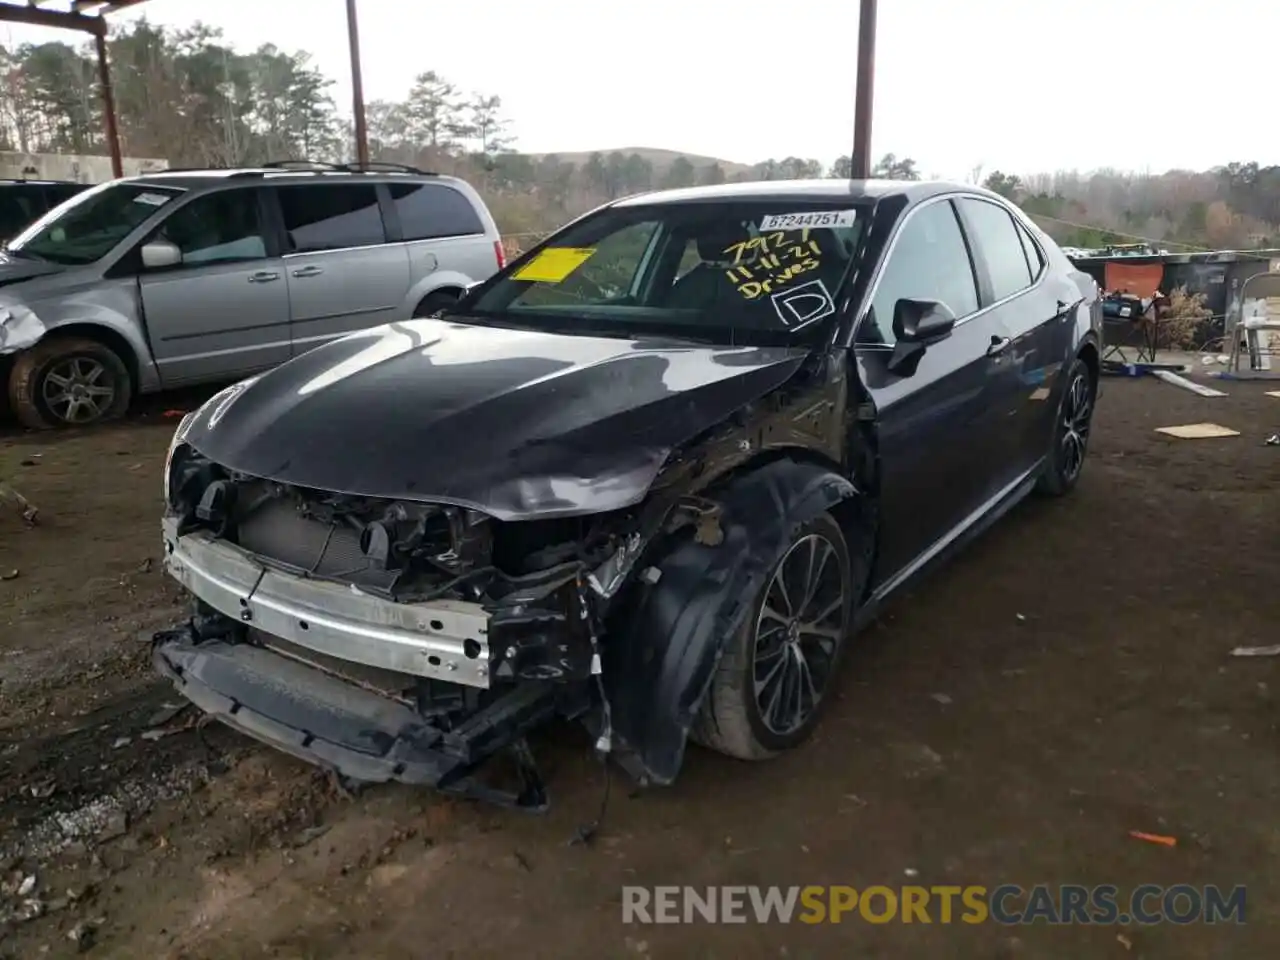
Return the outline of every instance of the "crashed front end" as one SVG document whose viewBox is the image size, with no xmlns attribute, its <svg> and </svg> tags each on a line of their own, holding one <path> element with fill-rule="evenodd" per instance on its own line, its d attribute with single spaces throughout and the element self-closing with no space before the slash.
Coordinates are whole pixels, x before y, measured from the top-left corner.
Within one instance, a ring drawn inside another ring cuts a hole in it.
<svg viewBox="0 0 1280 960">
<path fill-rule="evenodd" d="M 554 716 L 586 721 L 603 752 L 611 748 L 608 705 L 601 677 L 600 636 L 611 603 L 655 532 L 701 520 L 698 503 L 657 498 L 633 509 L 586 517 L 506 522 L 460 506 L 340 495 L 235 473 L 209 460 L 183 441 L 180 427 L 167 466 L 163 531 L 166 570 L 196 599 L 191 620 L 154 638 L 154 664 L 197 706 L 238 730 L 355 781 L 402 781 L 537 810 L 547 801 L 523 736 Z M 503 790 L 475 776 L 499 752 L 513 759 L 517 783 Z"/>
</svg>

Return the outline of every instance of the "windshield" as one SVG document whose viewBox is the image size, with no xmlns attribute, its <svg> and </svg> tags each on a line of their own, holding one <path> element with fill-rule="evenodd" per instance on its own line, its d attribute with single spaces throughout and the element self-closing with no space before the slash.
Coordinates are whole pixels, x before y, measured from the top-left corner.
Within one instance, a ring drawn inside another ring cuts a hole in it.
<svg viewBox="0 0 1280 960">
<path fill-rule="evenodd" d="M 109 183 L 84 191 L 55 207 L 12 240 L 7 247 L 11 252 L 67 265 L 87 264 L 96 261 L 107 254 L 136 227 L 162 207 L 182 194 L 180 190 L 128 183 Z"/>
<path fill-rule="evenodd" d="M 562 332 L 631 335 L 646 333 L 673 335 L 730 344 L 799 342 L 836 312 L 837 298 L 850 262 L 857 253 L 866 213 L 844 201 L 734 200 L 611 207 L 568 226 L 527 259 L 517 263 L 462 302 L 456 311 L 483 319 Z"/>
</svg>

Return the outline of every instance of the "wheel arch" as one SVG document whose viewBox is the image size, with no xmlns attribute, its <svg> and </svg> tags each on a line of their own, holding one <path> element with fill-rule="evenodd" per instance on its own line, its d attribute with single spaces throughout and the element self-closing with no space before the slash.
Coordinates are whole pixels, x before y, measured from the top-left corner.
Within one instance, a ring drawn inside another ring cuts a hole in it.
<svg viewBox="0 0 1280 960">
<path fill-rule="evenodd" d="M 637 577 L 619 607 L 611 612 L 609 639 L 601 661 L 613 732 L 632 770 L 651 783 L 671 783 L 678 773 L 691 730 L 728 640 L 741 625 L 769 571 L 789 545 L 796 529 L 822 512 L 854 511 L 843 505 L 859 498 L 858 488 L 831 466 L 813 458 L 779 455 L 731 475 L 710 495 L 722 508 L 720 526 L 724 536 L 718 545 L 703 544 L 687 529 L 679 532 L 644 566 L 657 569 L 659 577 Z"/>
<path fill-rule="evenodd" d="M 120 358 L 129 374 L 133 391 L 137 391 L 139 385 L 140 365 L 138 356 L 132 345 L 123 335 L 109 327 L 94 323 L 74 322 L 51 328 L 36 344 L 69 339 L 85 339 L 94 341 L 110 349 Z"/>
</svg>

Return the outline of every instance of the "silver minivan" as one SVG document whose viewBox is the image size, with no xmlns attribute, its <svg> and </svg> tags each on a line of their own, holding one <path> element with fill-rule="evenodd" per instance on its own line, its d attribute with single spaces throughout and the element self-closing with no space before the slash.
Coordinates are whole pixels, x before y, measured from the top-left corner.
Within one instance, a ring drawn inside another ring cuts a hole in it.
<svg viewBox="0 0 1280 960">
<path fill-rule="evenodd" d="M 50 211 L 10 241 L 0 256 L 0 368 L 14 415 L 31 429 L 88 424 L 123 414 L 134 396 L 180 386 L 235 379 L 269 368 L 331 339 L 378 324 L 432 314 L 502 267 L 505 257 L 496 224 L 477 192 L 462 180 L 390 165 L 298 170 L 283 165 L 241 170 L 171 171 L 117 180 L 86 190 Z"/>
</svg>

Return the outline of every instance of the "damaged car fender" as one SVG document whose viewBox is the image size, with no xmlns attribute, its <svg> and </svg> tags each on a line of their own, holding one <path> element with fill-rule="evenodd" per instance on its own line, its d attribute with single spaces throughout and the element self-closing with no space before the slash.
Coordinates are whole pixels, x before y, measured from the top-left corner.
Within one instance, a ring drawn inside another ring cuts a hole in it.
<svg viewBox="0 0 1280 960">
<path fill-rule="evenodd" d="M 772 568 L 786 551 L 796 528 L 860 493 L 852 482 L 828 466 L 787 457 L 735 475 L 715 498 L 723 507 L 719 522 L 724 536 L 713 546 L 687 529 L 680 532 L 665 556 L 644 568 L 635 587 L 611 619 L 611 639 L 603 658 L 603 677 L 613 733 L 624 749 L 622 761 L 646 782 L 671 784 L 680 769 L 688 736 L 728 640 L 742 624 Z"/>
</svg>

